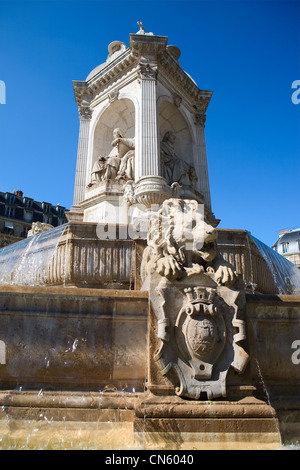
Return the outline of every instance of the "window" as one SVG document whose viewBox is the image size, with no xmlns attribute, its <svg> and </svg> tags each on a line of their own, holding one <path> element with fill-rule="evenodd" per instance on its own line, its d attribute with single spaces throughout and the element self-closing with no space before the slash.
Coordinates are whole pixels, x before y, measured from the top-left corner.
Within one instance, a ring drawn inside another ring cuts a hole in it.
<svg viewBox="0 0 300 470">
<path fill-rule="evenodd" d="M 282 253 L 284 253 L 284 254 L 288 252 L 289 250 L 289 243 L 287 242 L 285 242 L 281 244 L 282 246 Z"/>
<path fill-rule="evenodd" d="M 32 208 L 33 204 L 33 200 L 32 199 L 24 198 L 24 207 L 28 209 Z"/>
<path fill-rule="evenodd" d="M 24 238 L 27 238 L 28 233 L 29 229 L 26 227 L 25 226 L 23 230 L 20 235 L 20 236 Z"/>
<path fill-rule="evenodd" d="M 7 206 L 5 208 L 5 216 L 11 218 L 13 218 L 15 214 L 15 208 Z"/>
<path fill-rule="evenodd" d="M 52 217 L 46 214 L 43 214 L 43 222 L 49 224 L 53 223 L 52 222 Z"/>
<path fill-rule="evenodd" d="M 7 203 L 12 205 L 13 204 L 15 203 L 15 195 L 10 193 L 6 193 L 6 199 Z"/>
<path fill-rule="evenodd" d="M 27 209 L 27 211 L 25 208 L 24 213 L 24 220 L 27 222 L 32 222 L 33 218 L 33 212 Z"/>
<path fill-rule="evenodd" d="M 297 241 L 298 251 L 300 251 L 300 240 Z"/>
<path fill-rule="evenodd" d="M 64 208 L 59 206 L 56 206 L 56 210 L 59 217 L 63 217 L 64 215 Z"/>
<path fill-rule="evenodd" d="M 49 214 L 51 213 L 51 209 L 52 205 L 50 204 L 45 203 L 43 202 L 42 206 L 44 213 L 48 213 Z"/>
<path fill-rule="evenodd" d="M 14 226 L 12 222 L 5 221 L 4 230 L 3 228 L 3 233 L 9 234 L 13 234 L 14 232 Z"/>
</svg>

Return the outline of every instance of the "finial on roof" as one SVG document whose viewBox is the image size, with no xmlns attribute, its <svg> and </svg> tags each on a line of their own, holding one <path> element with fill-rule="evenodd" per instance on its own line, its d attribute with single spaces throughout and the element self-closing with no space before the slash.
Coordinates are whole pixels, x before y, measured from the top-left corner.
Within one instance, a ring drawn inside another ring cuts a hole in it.
<svg viewBox="0 0 300 470">
<path fill-rule="evenodd" d="M 137 23 L 140 28 L 140 30 L 136 33 L 139 34 L 145 34 L 145 27 L 144 27 L 142 22 L 140 21 L 137 22 Z"/>
<path fill-rule="evenodd" d="M 151 32 L 147 33 L 145 32 L 145 28 L 142 21 L 138 21 L 137 23 L 140 28 L 140 30 L 135 34 L 148 35 L 153 35 L 153 33 Z"/>
</svg>

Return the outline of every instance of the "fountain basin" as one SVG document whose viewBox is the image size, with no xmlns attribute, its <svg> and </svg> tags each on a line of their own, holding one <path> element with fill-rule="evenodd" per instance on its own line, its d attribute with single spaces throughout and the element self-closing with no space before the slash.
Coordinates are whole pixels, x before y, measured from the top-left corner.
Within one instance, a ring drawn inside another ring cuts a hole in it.
<svg viewBox="0 0 300 470">
<path fill-rule="evenodd" d="M 300 436 L 300 365 L 292 362 L 293 342 L 300 337 L 300 298 L 296 296 L 262 295 L 247 294 L 245 317 L 247 332 L 246 349 L 251 357 L 244 375 L 237 374 L 231 369 L 228 374 L 228 396 L 224 399 L 193 401 L 176 397 L 166 390 L 162 395 L 155 395 L 147 390 L 148 369 L 155 342 L 148 348 L 148 338 L 153 332 L 147 292 L 104 289 L 85 289 L 49 287 L 0 286 L 0 324 L 2 351 L 0 369 L 0 432 L 3 448 L 21 448 L 27 439 L 29 448 L 183 449 L 222 448 L 264 449 L 279 448 L 282 442 L 295 443 Z"/>
<path fill-rule="evenodd" d="M 72 222 L 11 245 L 0 250 L 0 285 L 41 286 L 55 286 L 108 289 L 140 289 L 142 283 L 140 277 L 140 264 L 147 242 L 145 238 L 129 237 L 135 233 L 131 226 Z M 252 236 L 246 230 L 218 229 L 218 249 L 225 260 L 231 263 L 244 282 L 246 291 L 266 294 L 291 294 L 300 295 L 300 271 L 290 262 Z"/>
<path fill-rule="evenodd" d="M 122 389 L 133 390 L 144 390 L 145 372 L 148 299 L 147 293 L 138 291 L 98 290 L 72 288 L 0 286 L 0 325 L 2 345 L 5 349 L 4 360 L 5 364 L 0 364 L 0 388 L 14 389 L 19 387 L 39 389 L 45 387 L 49 389 L 98 390 L 109 385 Z"/>
<path fill-rule="evenodd" d="M 174 385 L 165 382 L 152 360 L 159 346 L 156 321 L 146 292 L 141 290 L 140 266 L 146 239 L 130 239 L 122 226 L 113 228 L 99 224 L 73 222 L 0 250 L 0 407 L 0 447 L 7 448 L 188 449 L 262 449 L 279 448 L 282 443 L 298 443 L 300 434 L 300 367 L 294 346 L 300 343 L 300 296 L 283 294 L 297 291 L 297 273 L 288 261 L 279 258 L 244 230 L 218 230 L 218 246 L 223 257 L 233 265 L 246 285 L 246 303 L 244 317 L 247 332 L 244 347 L 251 358 L 242 376 L 230 368 L 227 377 L 227 396 L 221 399 L 192 401 L 175 396 Z M 290 272 L 294 285 L 285 281 Z M 284 277 L 277 276 L 280 269 L 286 272 Z M 99 231 L 108 236 L 99 239 Z"/>
</svg>

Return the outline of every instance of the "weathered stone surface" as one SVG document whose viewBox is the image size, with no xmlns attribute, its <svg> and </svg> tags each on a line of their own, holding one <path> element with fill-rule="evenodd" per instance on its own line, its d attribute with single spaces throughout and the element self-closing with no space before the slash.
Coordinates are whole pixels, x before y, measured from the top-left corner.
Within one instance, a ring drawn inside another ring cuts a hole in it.
<svg viewBox="0 0 300 470">
<path fill-rule="evenodd" d="M 278 423 L 274 410 L 263 402 L 252 397 L 233 402 L 229 401 L 199 402 L 182 400 L 178 397 L 170 396 L 167 402 L 166 397 L 161 397 L 150 395 L 143 400 L 136 408 L 137 417 L 134 422 L 134 427 L 137 442 L 142 442 L 150 448 L 160 445 L 162 449 L 236 449 L 275 449 L 280 447 L 280 439 Z"/>
<path fill-rule="evenodd" d="M 106 290 L 12 287 L 2 286 L 0 294 L 0 315 L 1 339 L 6 345 L 6 364 L 0 364 L 1 382 L 0 404 L 3 418 L 10 416 L 15 419 L 19 437 L 9 434 L 12 441 L 21 443 L 29 424 L 23 420 L 33 420 L 35 429 L 41 429 L 40 438 L 50 445 L 46 430 L 42 429 L 41 421 L 52 420 L 51 435 L 60 436 L 59 420 L 70 423 L 74 419 L 74 426 L 67 424 L 74 432 L 80 422 L 83 430 L 82 440 L 76 438 L 76 446 L 84 445 L 84 435 L 88 436 L 91 429 L 101 419 L 111 421 L 116 444 L 123 420 L 127 422 L 127 439 L 135 449 L 143 443 L 149 448 L 177 448 L 184 449 L 202 444 L 214 448 L 279 448 L 279 429 L 283 441 L 294 442 L 298 435 L 300 419 L 299 413 L 300 407 L 299 397 L 300 375 L 299 364 L 292 363 L 291 356 L 296 351 L 289 346 L 299 337 L 300 311 L 298 297 L 286 296 L 247 295 L 245 317 L 247 331 L 246 348 L 251 360 L 242 375 L 236 374 L 233 369 L 227 375 L 227 397 L 209 401 L 189 400 L 175 396 L 173 384 L 162 382 L 161 370 L 152 360 L 150 373 L 151 381 L 159 378 L 161 389 L 160 395 L 144 395 L 146 363 L 146 328 L 148 301 L 146 292 Z M 149 339 L 157 338 L 157 318 L 151 315 L 149 325 Z M 114 356 L 103 357 L 105 346 L 116 352 Z M 108 388 L 113 385 L 125 389 L 121 394 Z M 124 354 L 125 337 L 132 355 Z M 127 380 L 133 370 L 135 375 L 135 384 Z M 9 440 L 0 421 L 1 435 Z M 39 387 L 37 391 L 22 391 L 27 388 Z M 170 424 L 175 418 L 177 432 Z M 181 426 L 189 417 L 195 420 Z M 149 356 L 154 353 L 155 340 Z M 122 359 L 126 360 L 126 366 L 122 367 Z M 34 321 L 38 328 L 31 328 Z M 270 330 L 274 341 L 270 342 Z M 18 360 L 22 366 L 15 367 Z M 75 387 L 81 391 L 74 394 Z M 46 358 L 51 359 L 48 367 Z"/>
<path fill-rule="evenodd" d="M 263 396 L 271 401 L 277 409 L 300 406 L 299 390 L 300 386 L 300 343 L 294 343 L 300 339 L 300 296 L 254 295 L 248 294 L 246 298 L 246 312 L 249 349 L 251 350 L 251 360 L 250 365 L 251 381 L 259 387 Z"/>
<path fill-rule="evenodd" d="M 0 291 L 0 321 L 1 339 L 5 346 L 5 363 L 0 364 L 0 383 L 2 389 L 20 387 L 31 388 L 52 387 L 75 390 L 100 390 L 107 386 L 113 386 L 119 389 L 143 390 L 145 381 L 146 339 L 148 308 L 148 295 L 142 292 L 130 291 L 48 288 L 11 287 L 3 286 Z"/>
</svg>

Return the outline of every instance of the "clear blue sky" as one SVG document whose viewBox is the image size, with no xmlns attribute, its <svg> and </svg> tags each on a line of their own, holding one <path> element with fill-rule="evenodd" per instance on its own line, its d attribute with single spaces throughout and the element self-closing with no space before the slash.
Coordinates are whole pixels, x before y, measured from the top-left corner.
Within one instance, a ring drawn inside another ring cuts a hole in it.
<svg viewBox="0 0 300 470">
<path fill-rule="evenodd" d="M 220 227 L 246 229 L 269 246 L 276 241 L 279 229 L 300 227 L 299 205 L 300 159 L 300 106 L 292 103 L 292 82 L 300 79 L 300 1 L 225 1 L 175 1 L 50 1 L 0 1 L 0 79 L 6 83 L 6 104 L 0 104 L 0 191 L 22 190 L 26 196 L 68 207 L 72 204 L 76 162 L 79 121 L 73 93 L 72 80 L 84 80 L 91 70 L 107 58 L 107 45 L 115 39 L 129 44 L 129 34 L 138 32 L 137 20 L 143 21 L 147 31 L 170 37 L 167 43 L 177 45 L 181 51 L 180 63 L 202 89 L 214 90 L 213 96 L 207 112 L 206 138 L 213 210 L 217 218 L 221 218 Z"/>
</svg>

